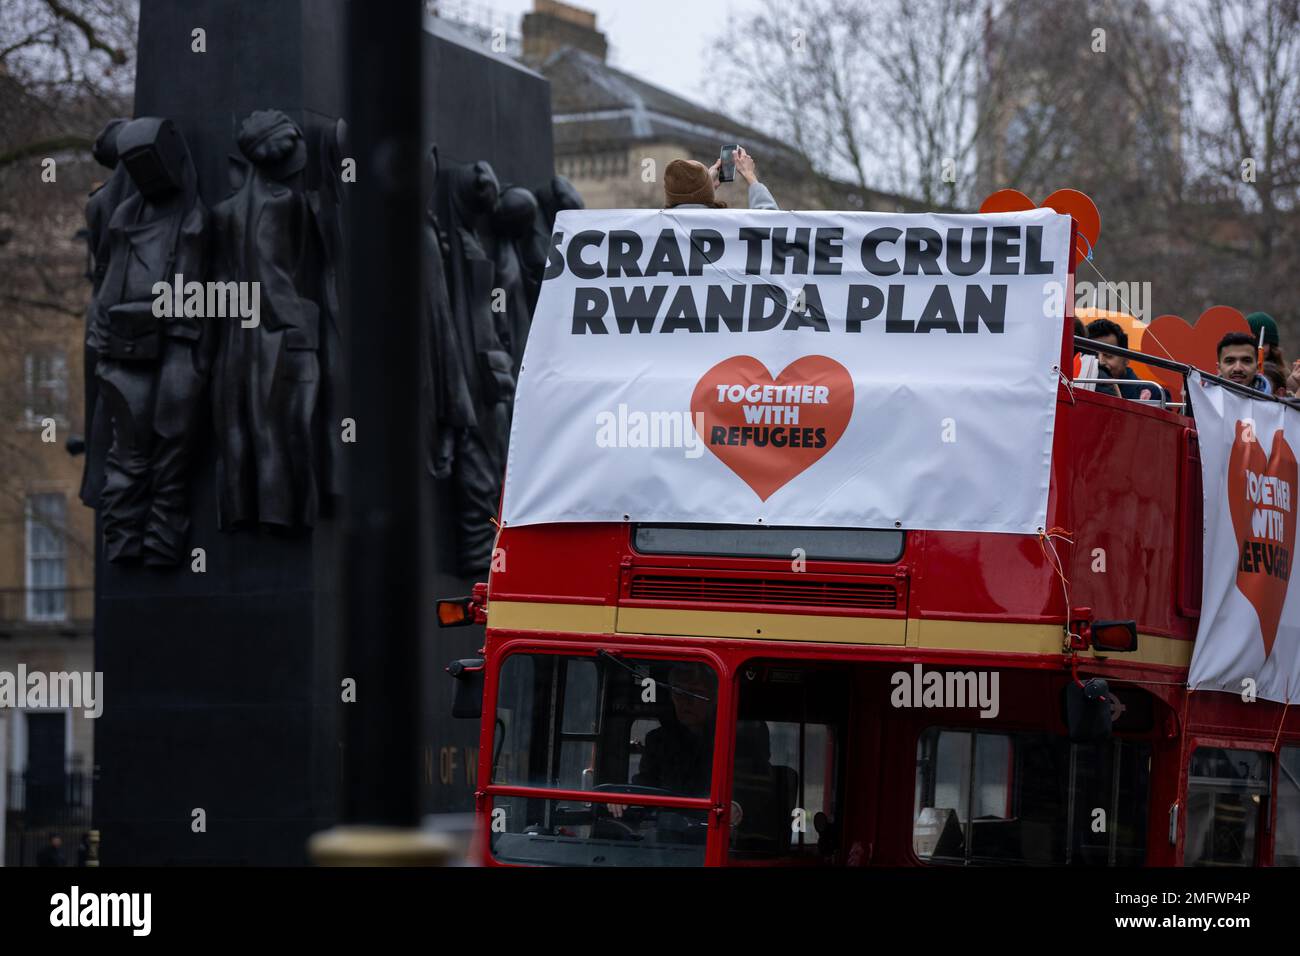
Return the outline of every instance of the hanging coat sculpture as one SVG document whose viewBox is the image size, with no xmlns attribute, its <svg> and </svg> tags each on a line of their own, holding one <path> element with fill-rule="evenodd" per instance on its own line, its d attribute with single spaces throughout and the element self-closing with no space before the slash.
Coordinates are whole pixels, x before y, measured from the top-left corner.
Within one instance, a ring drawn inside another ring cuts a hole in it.
<svg viewBox="0 0 1300 956">
<path fill-rule="evenodd" d="M 112 417 L 113 433 L 104 464 L 104 483 L 98 499 L 106 558 L 115 562 L 141 560 L 150 565 L 170 566 L 182 561 L 189 524 L 186 478 L 195 450 L 214 339 L 201 316 L 175 309 L 169 292 L 158 298 L 154 285 L 172 282 L 175 273 L 200 282 L 205 277 L 208 213 L 198 196 L 196 171 L 183 137 L 169 119 L 139 118 L 120 128 L 116 141 L 119 158 L 138 191 L 117 205 L 108 224 L 108 261 L 86 339 L 97 356 L 95 374 L 103 410 Z"/>
<path fill-rule="evenodd" d="M 99 135 L 91 152 L 100 165 L 111 171 L 109 178 L 92 191 L 86 205 L 89 278 L 92 284 L 92 296 L 86 315 L 86 334 L 83 357 L 85 374 L 84 409 L 85 460 L 80 495 L 82 503 L 96 508 L 104 480 L 105 461 L 112 435 L 110 416 L 101 408 L 96 371 L 101 341 L 92 341 L 92 331 L 96 326 L 96 301 L 109 265 L 111 250 L 109 225 L 114 211 L 128 197 L 137 191 L 124 165 L 119 162 L 116 137 L 129 120 L 118 118 L 109 121 Z"/>
<path fill-rule="evenodd" d="M 313 419 L 319 387 L 320 300 L 323 294 L 321 237 L 303 179 L 309 153 L 301 130 L 285 113 L 257 110 L 242 123 L 237 143 L 246 161 L 233 158 L 233 193 L 213 208 L 217 280 L 258 283 L 260 317 L 255 327 L 233 318 L 224 321 L 214 377 L 214 418 L 218 447 L 218 522 L 223 531 L 256 523 L 284 529 L 312 526 L 318 507 Z"/>
<path fill-rule="evenodd" d="M 346 154 L 347 128 L 344 120 L 338 119 L 333 123 L 315 128 L 318 187 L 307 192 L 318 234 L 322 255 L 321 339 L 319 353 L 320 385 L 314 442 L 319 451 L 318 466 L 322 514 L 334 498 L 343 495 L 343 474 L 342 411 L 339 406 L 344 351 L 342 305 L 347 299 L 346 207 L 344 200 L 346 191 L 341 185 L 342 161 Z"/>
<path fill-rule="evenodd" d="M 424 417 L 423 422 L 427 470 L 437 480 L 451 477 L 458 447 L 466 443 L 468 431 L 477 426 L 474 402 L 463 364 L 464 358 L 448 291 L 446 259 L 450 252 L 450 245 L 437 215 L 438 154 L 436 145 L 426 155 L 424 169 L 425 212 L 421 234 L 421 255 L 424 268 L 423 308 L 421 360 Z"/>
<path fill-rule="evenodd" d="M 490 565 L 508 441 L 509 412 L 514 396 L 513 358 L 507 346 L 508 330 L 505 318 L 491 309 L 496 283 L 496 267 L 482 239 L 490 230 L 490 218 L 499 197 L 499 184 L 489 164 L 481 162 L 455 166 L 441 173 L 439 189 L 448 209 L 448 285 L 456 346 L 474 414 L 474 425 L 457 435 L 451 459 L 458 528 L 457 547 L 460 569 L 466 575 L 481 573 Z"/>
<path fill-rule="evenodd" d="M 517 381 L 541 277 L 530 272 L 524 256 L 531 251 L 525 248 L 536 240 L 536 223 L 541 210 L 532 192 L 522 187 L 512 186 L 503 190 L 492 216 L 493 257 L 496 267 L 496 284 L 503 298 L 497 311 L 504 320 L 503 340 L 512 357 L 512 371 Z"/>
</svg>

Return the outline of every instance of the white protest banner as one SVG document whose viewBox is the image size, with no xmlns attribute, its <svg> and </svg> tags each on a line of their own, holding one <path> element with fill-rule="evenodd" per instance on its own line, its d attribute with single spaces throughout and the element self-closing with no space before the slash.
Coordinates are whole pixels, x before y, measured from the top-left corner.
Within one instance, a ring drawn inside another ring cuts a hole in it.
<svg viewBox="0 0 1300 956">
<path fill-rule="evenodd" d="M 992 215 L 906 215 L 705 210 L 566 211 L 559 216 L 518 384 L 504 493 L 503 524 L 617 521 L 897 528 L 1032 533 L 1045 526 L 1071 230 L 1070 218 L 1048 209 Z"/>
<path fill-rule="evenodd" d="M 1203 478 L 1204 540 L 1201 614 L 1188 679 L 1189 687 L 1239 693 L 1251 689 L 1258 698 L 1279 701 L 1296 700 L 1300 687 L 1300 586 L 1294 585 L 1291 574 L 1296 536 L 1297 457 L 1294 449 L 1300 445 L 1300 412 L 1276 402 L 1251 399 L 1209 382 L 1194 370 L 1187 379 L 1198 435 Z"/>
</svg>

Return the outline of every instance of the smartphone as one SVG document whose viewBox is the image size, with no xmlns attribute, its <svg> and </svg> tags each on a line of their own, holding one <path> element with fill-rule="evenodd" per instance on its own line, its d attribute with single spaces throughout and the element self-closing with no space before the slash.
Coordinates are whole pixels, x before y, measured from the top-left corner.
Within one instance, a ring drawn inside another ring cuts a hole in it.
<svg viewBox="0 0 1300 956">
<path fill-rule="evenodd" d="M 738 148 L 738 144 L 732 144 L 722 146 L 720 156 L 721 162 L 719 176 L 719 182 L 732 182 L 735 178 L 735 164 L 734 160 L 735 152 Z"/>
</svg>

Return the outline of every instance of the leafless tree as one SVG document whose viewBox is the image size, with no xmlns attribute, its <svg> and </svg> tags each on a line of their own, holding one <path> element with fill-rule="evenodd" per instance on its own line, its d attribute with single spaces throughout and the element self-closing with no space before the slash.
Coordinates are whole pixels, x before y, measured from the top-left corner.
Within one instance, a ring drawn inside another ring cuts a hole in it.
<svg viewBox="0 0 1300 956">
<path fill-rule="evenodd" d="M 78 236 L 86 194 L 106 173 L 89 157 L 94 138 L 110 117 L 129 114 L 134 68 L 136 4 L 133 0 L 5 0 L 0 18 L 0 424 L 0 499 L 0 520 L 20 520 L 27 490 L 66 474 L 67 464 L 61 441 L 81 426 L 80 341 L 89 286 L 85 279 L 86 245 Z M 64 420 L 59 424 L 57 445 L 41 443 L 38 432 L 26 426 L 30 358 L 48 351 L 61 354 L 68 370 Z M 85 521 L 70 521 L 66 538 L 72 553 L 86 558 L 91 548 L 88 537 L 76 531 Z"/>
<path fill-rule="evenodd" d="M 713 46 L 726 106 L 791 141 L 825 175 L 847 178 L 864 188 L 899 192 L 930 205 L 954 205 L 968 198 L 972 189 L 976 145 L 1003 102 L 1004 73 L 985 55 L 989 0 L 766 0 L 757 11 L 733 18 Z M 1007 6 L 1020 6 L 1028 0 L 1004 0 Z"/>
<path fill-rule="evenodd" d="M 1197 107 L 1191 135 L 1197 161 L 1193 172 L 1208 199 L 1237 210 L 1248 241 L 1240 241 L 1234 230 L 1199 228 L 1193 231 L 1200 245 L 1219 257 L 1241 261 L 1242 297 L 1264 309 L 1271 302 L 1293 313 L 1293 277 L 1300 266 L 1300 225 L 1297 200 L 1300 196 L 1300 4 L 1295 0 L 1201 0 L 1181 10 L 1200 84 L 1194 92 Z"/>
<path fill-rule="evenodd" d="M 134 68 L 137 4 L 134 0 L 6 0 L 4 17 L 0 17 L 0 75 L 6 87 L 0 95 L 5 143 L 0 148 L 0 168 L 33 156 L 45 156 L 57 150 L 73 148 L 89 149 L 97 129 L 92 125 L 98 115 L 114 115 L 129 98 Z"/>
</svg>

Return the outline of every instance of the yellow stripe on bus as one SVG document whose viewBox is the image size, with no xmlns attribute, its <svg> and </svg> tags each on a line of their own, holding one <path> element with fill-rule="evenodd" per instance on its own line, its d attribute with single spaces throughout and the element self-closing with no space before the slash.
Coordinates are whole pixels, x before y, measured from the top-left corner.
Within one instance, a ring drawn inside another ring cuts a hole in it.
<svg viewBox="0 0 1300 956">
<path fill-rule="evenodd" d="M 502 629 L 532 631 L 551 631 L 589 634 L 614 634 L 617 607 L 608 605 L 587 605 L 560 603 L 494 601 L 489 605 L 489 626 Z"/>
<path fill-rule="evenodd" d="M 923 648 L 1033 654 L 1061 654 L 1064 635 L 1059 625 L 1019 624 L 925 619 L 908 619 L 908 646 Z M 1139 633 L 1137 651 L 1113 653 L 1084 652 L 1082 656 L 1105 657 L 1118 661 L 1186 667 L 1190 663 L 1192 642 Z"/>
<path fill-rule="evenodd" d="M 674 635 L 882 645 L 904 645 L 906 637 L 906 621 L 902 619 L 767 613 L 733 612 L 620 607 L 616 626 L 619 633 Z"/>
<path fill-rule="evenodd" d="M 1062 653 L 1063 635 L 1058 625 L 923 619 L 902 619 L 632 607 L 496 600 L 489 604 L 489 625 L 495 629 L 592 634 L 636 634 L 897 646 L 913 648 L 1052 655 Z M 1108 657 L 1117 661 L 1185 667 L 1190 663 L 1192 642 L 1140 633 L 1136 652 L 1101 654 L 1089 650 L 1083 656 Z"/>
</svg>

